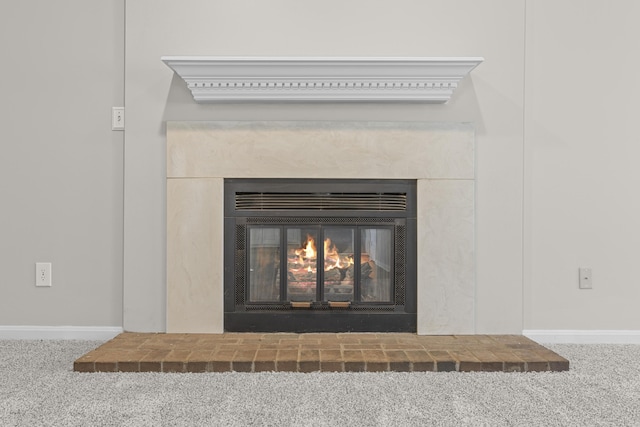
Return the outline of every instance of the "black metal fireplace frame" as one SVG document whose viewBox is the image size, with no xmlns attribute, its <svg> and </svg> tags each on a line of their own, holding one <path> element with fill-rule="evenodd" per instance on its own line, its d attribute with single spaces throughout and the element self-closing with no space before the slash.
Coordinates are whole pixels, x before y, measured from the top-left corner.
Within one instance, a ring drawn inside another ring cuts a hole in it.
<svg viewBox="0 0 640 427">
<path fill-rule="evenodd" d="M 224 220 L 224 330 L 233 332 L 415 332 L 417 320 L 416 291 L 417 287 L 416 270 L 417 261 L 416 222 L 416 180 L 364 180 L 356 179 L 338 180 L 316 179 L 225 179 Z M 394 244 L 401 245 L 404 269 L 396 274 L 403 277 L 401 290 L 394 280 L 394 302 L 390 304 L 356 304 L 346 309 L 331 308 L 324 302 L 317 302 L 307 309 L 295 309 L 286 304 L 251 304 L 246 301 L 246 282 L 236 279 L 245 272 L 238 269 L 248 268 L 238 249 L 246 239 L 243 229 L 252 224 L 349 224 L 364 223 L 368 226 L 394 226 Z M 297 209 L 294 216 L 291 210 L 264 209 L 254 206 L 247 209 L 238 208 L 236 195 L 250 193 L 298 193 L 302 187 L 305 193 L 321 195 L 327 193 L 335 194 L 345 190 L 345 185 L 350 193 L 383 194 L 406 194 L 406 206 L 401 210 L 365 210 L 315 209 L 311 210 Z M 401 229 L 402 239 L 397 236 Z"/>
</svg>

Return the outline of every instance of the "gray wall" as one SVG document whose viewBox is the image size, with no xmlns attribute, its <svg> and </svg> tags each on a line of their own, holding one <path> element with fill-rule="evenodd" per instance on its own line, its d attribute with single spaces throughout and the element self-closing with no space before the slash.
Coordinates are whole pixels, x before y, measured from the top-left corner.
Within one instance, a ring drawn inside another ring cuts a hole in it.
<svg viewBox="0 0 640 427">
<path fill-rule="evenodd" d="M 517 333 L 524 329 L 640 329 L 635 303 L 640 296 L 635 270 L 640 244 L 640 199 L 636 196 L 640 173 L 634 162 L 640 155 L 636 118 L 640 84 L 634 72 L 639 68 L 640 6 L 635 0 L 399 0 L 392 2 L 367 0 L 308 2 L 296 0 L 251 1 L 223 0 L 56 0 L 9 1 L 0 8 L 0 43 L 4 55 L 0 81 L 3 141 L 0 163 L 0 325 L 121 325 L 132 331 L 162 331 L 165 327 L 165 184 L 164 123 L 168 120 L 385 120 L 473 122 L 477 130 L 477 332 Z M 461 86 L 450 103 L 443 106 L 387 104 L 195 105 L 185 87 L 159 59 L 163 55 L 440 56 L 483 56 L 487 59 Z M 122 104 L 125 79 L 127 116 L 126 145 L 122 133 L 110 131 L 110 106 Z M 33 287 L 35 261 L 53 261 L 54 286 L 48 290 Z M 594 290 L 577 290 L 577 269 L 582 266 L 593 268 Z"/>
<path fill-rule="evenodd" d="M 522 217 L 524 50 L 524 2 L 509 0 L 482 1 L 470 0 L 400 0 L 392 2 L 363 0 L 328 0 L 318 3 L 283 0 L 272 1 L 200 0 L 168 1 L 138 0 L 127 2 L 126 79 L 127 130 L 126 135 L 125 241 L 125 272 L 124 327 L 133 330 L 163 330 L 165 315 L 165 253 L 164 122 L 170 120 L 382 120 L 475 122 L 477 131 L 477 176 L 478 188 L 477 223 L 478 273 L 476 327 L 477 332 L 520 332 L 522 328 Z M 159 59 L 161 55 L 356 56 L 483 56 L 487 59 L 462 85 L 448 105 L 366 104 L 306 104 L 196 105 L 184 84 Z"/>
<path fill-rule="evenodd" d="M 122 326 L 123 168 L 123 132 L 111 132 L 110 112 L 112 107 L 124 103 L 124 0 L 3 1 L 0 10 L 0 51 L 2 55 L 0 74 L 0 123 L 2 147 L 0 161 L 0 325 L 95 326 Z M 34 263 L 38 261 L 52 262 L 53 287 L 36 289 Z"/>
<path fill-rule="evenodd" d="M 640 67 L 640 2 L 629 0 L 608 1 L 604 0 L 575 1 L 536 0 L 527 2 L 526 90 L 527 108 L 526 132 L 525 217 L 525 327 L 529 329 L 640 329 L 638 305 L 640 298 L 640 281 L 636 273 L 640 252 L 640 166 L 640 135 L 638 126 L 640 90 L 638 71 Z M 578 271 L 580 266 L 593 268 L 593 290 L 586 291 L 577 289 Z"/>
</svg>

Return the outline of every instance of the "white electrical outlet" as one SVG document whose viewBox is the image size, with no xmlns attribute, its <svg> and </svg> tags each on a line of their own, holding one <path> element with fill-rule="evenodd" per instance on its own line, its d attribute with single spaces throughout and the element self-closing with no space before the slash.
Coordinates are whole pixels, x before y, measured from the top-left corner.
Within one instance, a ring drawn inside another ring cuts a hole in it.
<svg viewBox="0 0 640 427">
<path fill-rule="evenodd" d="M 582 289 L 592 289 L 592 272 L 591 268 L 579 268 L 579 288 Z"/>
<path fill-rule="evenodd" d="M 112 107 L 112 130 L 125 130 L 125 111 L 124 107 Z"/>
<path fill-rule="evenodd" d="M 51 271 L 52 263 L 47 263 L 37 262 L 35 269 L 35 286 L 42 287 L 51 287 L 52 285 Z"/>
</svg>

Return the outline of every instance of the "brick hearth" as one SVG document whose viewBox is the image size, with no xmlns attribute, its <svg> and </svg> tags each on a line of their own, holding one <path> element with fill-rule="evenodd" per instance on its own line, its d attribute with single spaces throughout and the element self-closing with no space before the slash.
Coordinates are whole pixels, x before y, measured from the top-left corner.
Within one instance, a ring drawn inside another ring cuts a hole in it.
<svg viewBox="0 0 640 427">
<path fill-rule="evenodd" d="M 517 372 L 540 371 L 564 371 L 569 369 L 569 361 L 550 350 L 522 336 L 508 335 L 428 336 L 405 333 L 317 333 L 301 334 L 279 333 L 165 334 L 123 333 L 75 361 L 74 370 L 80 372 L 257 372 L 269 371 L 290 372 L 372 372 L 395 371 L 411 372 L 426 371 L 494 371 Z"/>
</svg>

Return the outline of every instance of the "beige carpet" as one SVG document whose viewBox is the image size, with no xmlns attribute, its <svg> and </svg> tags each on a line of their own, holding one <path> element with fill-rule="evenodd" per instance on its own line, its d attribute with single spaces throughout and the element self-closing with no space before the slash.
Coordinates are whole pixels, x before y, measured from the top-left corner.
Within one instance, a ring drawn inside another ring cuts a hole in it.
<svg viewBox="0 0 640 427">
<path fill-rule="evenodd" d="M 412 372 L 354 373 L 80 373 L 72 371 L 73 361 L 100 344 L 95 342 L 53 341 L 0 341 L 0 425 L 5 426 L 252 426 L 461 426 L 585 426 L 606 425 L 611 426 L 640 425 L 640 346 L 552 345 L 547 346 L 571 361 L 571 370 L 563 372 L 507 373 Z"/>
</svg>

